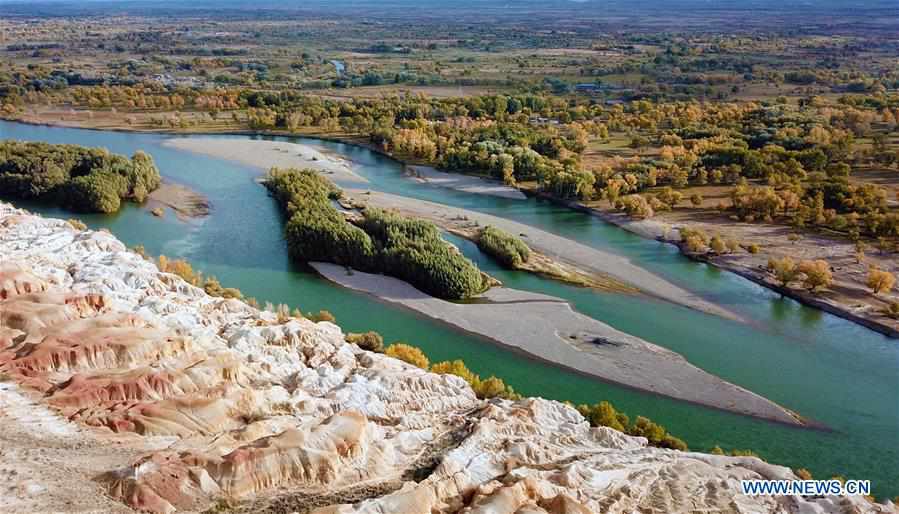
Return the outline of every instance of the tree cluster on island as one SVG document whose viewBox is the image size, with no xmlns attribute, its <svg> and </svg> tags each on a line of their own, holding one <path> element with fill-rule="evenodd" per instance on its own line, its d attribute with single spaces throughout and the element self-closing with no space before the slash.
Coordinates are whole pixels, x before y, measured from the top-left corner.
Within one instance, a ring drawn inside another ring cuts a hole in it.
<svg viewBox="0 0 899 514">
<path fill-rule="evenodd" d="M 361 218 L 352 223 L 332 205 L 332 200 L 340 197 L 341 191 L 314 170 L 286 170 L 272 169 L 266 178 L 265 185 L 284 210 L 288 217 L 285 232 L 291 257 L 302 262 L 321 261 L 339 264 L 364 272 L 383 273 L 406 281 L 422 291 L 440 298 L 455 300 L 465 299 L 481 292 L 486 288 L 486 279 L 476 265 L 443 239 L 438 228 L 433 224 L 424 220 L 408 218 L 395 213 L 373 208 L 363 209 Z"/>
<path fill-rule="evenodd" d="M 143 202 L 152 191 L 159 187 L 161 178 L 151 156 L 138 150 L 131 159 L 100 148 L 90 148 L 74 145 L 61 145 L 33 142 L 3 141 L 0 145 L 0 196 L 41 201 L 58 205 L 75 211 L 110 213 L 118 211 L 122 201 Z"/>
</svg>

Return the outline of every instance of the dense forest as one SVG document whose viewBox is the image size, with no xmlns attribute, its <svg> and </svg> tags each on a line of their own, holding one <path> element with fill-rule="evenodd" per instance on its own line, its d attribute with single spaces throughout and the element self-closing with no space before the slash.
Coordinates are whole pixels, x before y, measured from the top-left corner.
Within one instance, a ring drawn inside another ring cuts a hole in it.
<svg viewBox="0 0 899 514">
<path fill-rule="evenodd" d="M 302 262 L 317 261 L 333 262 L 366 272 L 383 273 L 405 280 L 424 292 L 440 298 L 455 300 L 467 298 L 484 290 L 486 281 L 477 266 L 441 238 L 439 229 L 430 222 L 404 217 L 394 213 L 372 208 L 363 209 L 361 218 L 351 223 L 330 203 L 341 195 L 341 191 L 313 170 L 283 170 L 273 169 L 266 178 L 265 185 L 287 214 L 286 237 L 292 257 Z"/>
<path fill-rule="evenodd" d="M 76 211 L 110 213 L 118 211 L 122 200 L 143 202 L 150 192 L 159 187 L 161 180 L 159 172 L 150 156 L 143 152 L 137 152 L 131 159 L 99 148 L 88 148 L 75 145 L 57 145 L 33 142 L 0 141 L 0 196 L 9 198 L 32 199 L 56 204 Z"/>
</svg>

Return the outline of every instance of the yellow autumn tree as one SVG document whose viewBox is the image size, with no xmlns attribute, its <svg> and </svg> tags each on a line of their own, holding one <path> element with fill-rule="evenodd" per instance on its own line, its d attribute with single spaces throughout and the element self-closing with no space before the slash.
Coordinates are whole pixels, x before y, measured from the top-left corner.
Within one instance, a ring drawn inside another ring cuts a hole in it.
<svg viewBox="0 0 899 514">
<path fill-rule="evenodd" d="M 867 281 L 867 286 L 871 289 L 874 294 L 888 293 L 892 290 L 896 282 L 896 278 L 894 274 L 876 267 L 871 267 L 868 274 Z"/>
</svg>

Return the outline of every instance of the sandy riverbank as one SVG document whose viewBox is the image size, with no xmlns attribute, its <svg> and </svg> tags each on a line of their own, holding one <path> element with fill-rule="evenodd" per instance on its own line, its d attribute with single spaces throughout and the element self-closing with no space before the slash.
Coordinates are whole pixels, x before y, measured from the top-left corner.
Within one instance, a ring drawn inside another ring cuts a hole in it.
<svg viewBox="0 0 899 514">
<path fill-rule="evenodd" d="M 210 213 L 210 204 L 208 199 L 199 193 L 183 185 L 164 180 L 160 186 L 150 194 L 144 207 L 152 211 L 158 208 L 169 208 L 182 220 L 204 217 Z"/>
<path fill-rule="evenodd" d="M 312 168 L 320 171 L 336 182 L 360 184 L 368 183 L 366 179 L 354 172 L 350 163 L 346 160 L 320 151 L 309 145 L 285 142 L 247 139 L 243 138 L 190 137 L 167 140 L 162 144 L 168 147 L 233 161 L 265 170 L 275 167 L 282 168 Z"/>
<path fill-rule="evenodd" d="M 758 395 L 695 367 L 678 354 L 624 333 L 575 311 L 562 299 L 540 294 L 505 288 L 493 288 L 474 303 L 452 303 L 432 297 L 395 278 L 347 270 L 342 266 L 326 263 L 311 263 L 313 267 L 325 277 L 345 287 L 368 293 L 390 303 L 398 304 L 471 333 L 478 334 L 534 357 L 592 376 L 638 389 L 715 408 L 789 424 L 801 423 L 796 414 Z M 536 323 L 521 323 L 522 319 L 540 320 Z"/>
<path fill-rule="evenodd" d="M 848 240 L 808 231 L 797 240 L 790 239 L 795 232 L 786 226 L 734 222 L 687 220 L 682 216 L 668 214 L 663 220 L 673 226 L 689 226 L 710 234 L 719 233 L 724 237 L 758 244 L 761 250 L 756 255 L 743 251 L 721 255 L 701 255 L 692 257 L 732 272 L 802 303 L 856 323 L 895 339 L 899 337 L 899 319 L 891 318 L 885 313 L 890 302 L 899 301 L 897 290 L 875 296 L 867 285 L 868 271 L 874 267 L 899 275 L 899 261 L 895 253 L 885 252 L 869 247 L 861 261 L 857 260 L 855 244 Z M 787 287 L 781 286 L 767 270 L 769 257 L 782 258 L 788 255 L 796 261 L 823 259 L 830 265 L 834 282 L 826 290 L 813 293 L 803 288 L 798 280 Z M 669 235 L 667 241 L 676 245 L 680 242 Z"/>
<path fill-rule="evenodd" d="M 796 240 L 796 232 L 787 226 L 774 224 L 735 222 L 718 213 L 702 215 L 683 209 L 660 213 L 652 219 L 638 220 L 621 213 L 573 202 L 558 202 L 593 215 L 643 237 L 663 241 L 681 248 L 679 227 L 688 227 L 712 235 L 717 234 L 726 239 L 734 239 L 744 244 L 752 243 L 758 245 L 760 252 L 753 254 L 743 250 L 721 255 L 704 254 L 696 255 L 685 253 L 688 257 L 736 274 L 808 306 L 819 309 L 893 338 L 899 338 L 899 319 L 888 317 L 885 312 L 890 302 L 899 301 L 898 291 L 877 295 L 872 294 L 866 283 L 869 270 L 873 267 L 899 275 L 899 261 L 894 254 L 869 247 L 860 263 L 857 258 L 856 245 L 848 239 L 805 230 Z M 778 284 L 767 270 L 768 258 L 780 258 L 789 256 L 797 261 L 823 259 L 830 264 L 833 275 L 833 283 L 826 291 L 813 293 L 801 288 L 796 281 L 789 288 Z"/>
<path fill-rule="evenodd" d="M 406 165 L 407 176 L 419 182 L 473 194 L 480 194 L 518 200 L 523 200 L 527 198 L 525 194 L 515 188 L 507 186 L 500 182 L 462 174 L 442 172 L 430 166 Z"/>
<path fill-rule="evenodd" d="M 576 267 L 589 272 L 607 275 L 626 284 L 633 285 L 644 293 L 670 302 L 738 321 L 737 315 L 640 267 L 633 264 L 627 259 L 577 242 L 525 224 L 487 214 L 406 197 L 373 191 L 347 190 L 357 203 L 366 203 L 379 208 L 395 208 L 409 215 L 432 220 L 440 226 L 450 228 L 457 226 L 461 229 L 491 225 L 521 237 L 531 248 L 560 262 L 568 262 Z"/>
</svg>

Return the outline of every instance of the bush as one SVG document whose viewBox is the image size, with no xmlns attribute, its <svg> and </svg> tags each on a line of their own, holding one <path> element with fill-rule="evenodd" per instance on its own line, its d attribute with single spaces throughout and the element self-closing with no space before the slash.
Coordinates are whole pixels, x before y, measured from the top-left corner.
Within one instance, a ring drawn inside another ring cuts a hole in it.
<svg viewBox="0 0 899 514">
<path fill-rule="evenodd" d="M 643 196 L 636 194 L 632 194 L 621 198 L 618 202 L 617 208 L 627 213 L 629 216 L 643 218 L 651 218 L 655 213 L 651 205 Z"/>
<path fill-rule="evenodd" d="M 832 284 L 833 278 L 830 266 L 825 260 L 807 260 L 799 263 L 798 271 L 804 274 L 803 284 L 811 291 L 827 288 Z"/>
<path fill-rule="evenodd" d="M 899 319 L 899 302 L 895 301 L 891 301 L 885 310 L 885 314 L 890 317 L 894 319 Z"/>
<path fill-rule="evenodd" d="M 0 143 L 0 190 L 2 194 L 11 197 L 51 202 L 76 211 L 109 213 L 118 211 L 122 200 L 144 201 L 149 192 L 159 187 L 161 178 L 152 158 L 144 152 L 137 152 L 131 159 L 96 148 L 87 148 L 74 145 L 57 145 L 42 143 L 8 141 Z"/>
<path fill-rule="evenodd" d="M 708 250 L 708 246 L 710 243 L 708 236 L 702 230 L 694 229 L 684 227 L 679 230 L 681 241 L 688 252 L 693 253 L 702 253 Z"/>
<path fill-rule="evenodd" d="M 530 256 L 530 249 L 522 240 L 506 232 L 491 226 L 488 226 L 481 231 L 477 240 L 477 244 L 480 249 L 493 257 L 503 265 L 507 267 L 514 268 L 518 267 L 527 262 Z"/>
<path fill-rule="evenodd" d="M 785 256 L 784 258 L 778 259 L 774 257 L 769 258 L 767 269 L 772 272 L 779 283 L 783 286 L 787 286 L 798 277 L 799 271 L 795 262 L 791 257 Z"/>
<path fill-rule="evenodd" d="M 171 273 L 177 275 L 190 284 L 198 287 L 203 283 L 202 274 L 194 271 L 190 263 L 183 259 L 171 260 L 164 255 L 160 255 L 157 262 L 157 266 L 159 270 L 165 273 Z"/>
<path fill-rule="evenodd" d="M 335 323 L 336 319 L 334 315 L 326 310 L 321 310 L 317 313 L 310 313 L 305 317 L 314 322 L 326 322 Z"/>
<path fill-rule="evenodd" d="M 795 474 L 799 479 L 804 480 L 811 480 L 814 478 L 813 477 L 810 471 L 804 468 L 799 468 L 794 471 Z"/>
<path fill-rule="evenodd" d="M 397 342 L 387 347 L 385 354 L 389 356 L 403 361 L 414 366 L 427 370 L 429 366 L 429 360 L 421 350 L 405 343 Z"/>
<path fill-rule="evenodd" d="M 892 273 L 873 267 L 869 271 L 867 281 L 867 285 L 872 291 L 875 294 L 887 293 L 893 289 L 897 278 Z"/>
<path fill-rule="evenodd" d="M 714 235 L 711 239 L 709 243 L 709 247 L 713 253 L 719 255 L 725 253 L 727 249 L 727 246 L 725 242 L 719 235 Z"/>
<path fill-rule="evenodd" d="M 642 416 L 638 416 L 631 426 L 628 416 L 619 412 L 607 401 L 602 401 L 594 405 L 580 405 L 576 408 L 588 421 L 593 426 L 604 426 L 635 436 L 645 437 L 651 446 L 674 449 L 684 451 L 688 449 L 687 444 L 680 439 L 669 434 L 664 427 Z"/>
<path fill-rule="evenodd" d="M 608 401 L 602 401 L 592 406 L 582 405 L 578 407 L 579 412 L 587 419 L 592 426 L 605 426 L 623 432 L 625 432 L 629 423 L 628 417 L 622 413 L 617 412 L 613 406 Z"/>
<path fill-rule="evenodd" d="M 517 399 L 521 397 L 510 387 L 506 385 L 502 379 L 492 376 L 484 380 L 478 375 L 470 371 L 462 360 L 438 362 L 431 366 L 430 371 L 439 374 L 452 374 L 463 378 L 472 388 L 478 398 L 485 399 L 499 397 L 509 399 Z"/>
<path fill-rule="evenodd" d="M 74 229 L 78 231 L 82 231 L 87 230 L 87 225 L 80 220 L 72 218 L 67 220 L 67 223 Z"/>
<path fill-rule="evenodd" d="M 383 338 L 379 333 L 372 331 L 364 333 L 350 333 L 346 335 L 345 339 L 348 343 L 355 344 L 365 350 L 376 352 L 381 352 L 383 349 Z"/>
</svg>

